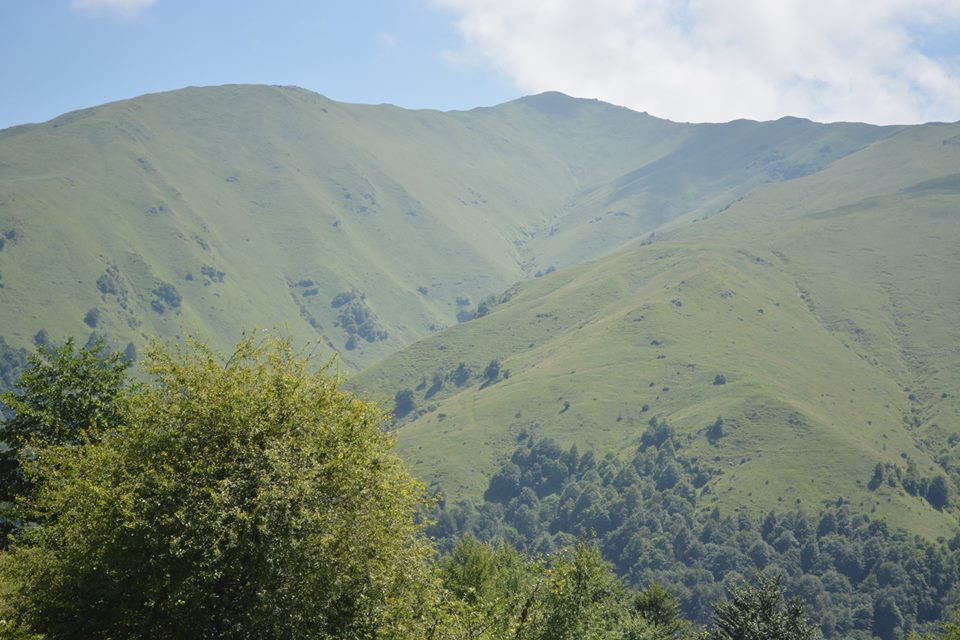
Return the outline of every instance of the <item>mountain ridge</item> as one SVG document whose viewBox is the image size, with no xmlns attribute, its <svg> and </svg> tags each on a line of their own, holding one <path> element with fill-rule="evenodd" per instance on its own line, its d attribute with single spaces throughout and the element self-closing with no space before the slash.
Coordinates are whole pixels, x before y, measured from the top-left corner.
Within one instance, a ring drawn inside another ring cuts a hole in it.
<svg viewBox="0 0 960 640">
<path fill-rule="evenodd" d="M 0 232 L 14 234 L 0 260 L 9 312 L 0 314 L 8 342 L 25 348 L 40 329 L 56 338 L 95 331 L 108 334 L 118 346 L 142 344 L 148 335 L 171 337 L 198 332 L 224 347 L 223 327 L 234 333 L 251 324 L 285 327 L 298 339 L 320 339 L 342 355 L 347 370 L 356 371 L 440 327 L 455 323 L 464 299 L 471 303 L 536 273 L 616 250 L 625 239 L 647 235 L 682 210 L 658 213 L 661 201 L 632 189 L 628 212 L 603 194 L 613 180 L 676 150 L 696 129 L 596 101 L 544 94 L 467 112 L 408 111 L 397 107 L 341 104 L 303 89 L 253 85 L 231 85 L 158 93 L 65 114 L 46 123 L 6 129 L 0 135 Z M 760 158 L 746 149 L 736 175 L 724 183 L 705 178 L 687 200 L 735 197 L 755 182 L 783 178 L 769 173 Z M 59 249 L 55 259 L 31 261 L 23 247 L 34 242 Z M 104 276 L 127 293 L 122 302 L 94 286 Z M 346 311 L 330 306 L 336 295 L 357 291 L 356 300 Z M 51 321 L 44 320 L 42 296 L 64 307 Z M 846 130 L 811 124 L 811 131 L 847 136 Z M 861 131 L 851 129 L 849 145 L 869 143 Z M 251 270 L 247 252 L 259 256 L 264 269 Z M 542 110 L 546 103 L 566 111 L 563 119 Z M 92 327 L 82 321 L 93 309 L 100 319 Z M 617 223 L 612 225 L 590 224 L 599 214 Z M 165 303 L 156 292 L 176 293 Z M 732 138 L 723 143 L 730 149 L 742 143 Z M 788 141 L 786 153 L 801 148 Z"/>
<path fill-rule="evenodd" d="M 151 335 L 175 341 L 192 332 L 223 350 L 252 325 L 279 328 L 299 343 L 318 342 L 371 394 L 388 403 L 408 388 L 416 409 L 400 421 L 399 448 L 424 476 L 455 496 L 476 495 L 521 430 L 611 452 L 624 448 L 652 415 L 671 421 L 694 450 L 726 470 L 708 485 L 711 503 L 758 512 L 792 501 L 812 507 L 841 495 L 925 536 L 944 535 L 957 519 L 900 490 L 867 490 L 872 464 L 913 465 L 926 477 L 947 473 L 957 485 L 958 404 L 950 391 L 960 380 L 954 346 L 960 337 L 947 319 L 956 315 L 956 168 L 960 162 L 960 127 L 945 124 L 882 127 L 856 124 L 819 124 L 795 118 L 702 125 L 675 123 L 605 103 L 548 93 L 469 111 L 444 112 L 340 103 L 298 88 L 232 85 L 152 94 L 0 133 L 0 337 L 13 349 L 72 336 L 105 336 L 113 347 L 135 352 Z M 704 436 L 718 415 L 724 415 L 730 434 L 713 443 Z M 818 459 L 797 458 L 807 447 Z"/>
</svg>

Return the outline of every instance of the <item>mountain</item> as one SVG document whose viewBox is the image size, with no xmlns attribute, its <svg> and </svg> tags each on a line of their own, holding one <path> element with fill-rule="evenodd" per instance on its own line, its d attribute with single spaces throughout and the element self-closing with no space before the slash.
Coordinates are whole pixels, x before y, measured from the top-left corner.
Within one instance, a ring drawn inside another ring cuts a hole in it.
<svg viewBox="0 0 960 640">
<path fill-rule="evenodd" d="M 928 125 L 903 129 L 806 176 L 757 187 L 721 211 L 696 216 L 628 249 L 512 287 L 485 316 L 426 338 L 363 372 L 357 382 L 374 396 L 391 402 L 397 390 L 410 388 L 415 409 L 399 421 L 399 448 L 422 475 L 444 489 L 450 500 L 479 495 L 521 437 L 529 434 L 594 448 L 601 454 L 632 448 L 652 417 L 668 420 L 692 452 L 721 472 L 700 502 L 757 513 L 800 506 L 812 513 L 839 499 L 929 538 L 953 533 L 957 509 L 938 510 L 903 482 L 875 483 L 877 464 L 900 477 L 932 478 L 945 474 L 959 480 L 956 443 L 960 440 L 960 278 L 960 125 Z M 724 419 L 719 434 L 710 430 L 719 415 Z M 496 375 L 484 375 L 493 360 L 500 367 Z"/>
<path fill-rule="evenodd" d="M 46 123 L 0 131 L 0 335 L 11 348 L 29 348 L 33 341 L 100 334 L 118 348 L 137 349 L 150 335 L 173 339 L 191 332 L 225 349 L 243 329 L 259 326 L 282 328 L 299 341 L 322 339 L 325 352 L 339 351 L 345 370 L 355 372 L 465 316 L 487 296 L 525 278 L 612 252 L 673 222 L 716 212 L 757 186 L 816 171 L 899 130 L 850 124 L 820 125 L 792 118 L 768 123 L 740 121 L 721 125 L 678 124 L 596 101 L 549 93 L 470 112 L 409 111 L 393 107 L 340 104 L 296 87 L 223 86 L 154 94 L 68 114 Z"/>
<path fill-rule="evenodd" d="M 756 512 L 799 505 L 812 510 L 841 498 L 927 537 L 946 535 L 956 523 L 956 509 L 937 509 L 915 487 L 941 474 L 960 482 L 955 445 L 960 440 L 959 273 L 960 125 L 878 127 L 852 123 L 819 124 L 795 118 L 710 124 L 675 123 L 601 102 L 548 93 L 465 112 L 409 111 L 397 107 L 343 104 L 294 87 L 227 86 L 188 89 L 127 100 L 0 132 L 0 363 L 15 363 L 33 343 L 99 335 L 131 354 L 153 335 L 172 340 L 192 333 L 223 349 L 252 326 L 279 327 L 300 344 L 318 340 L 368 394 L 398 406 L 399 451 L 451 498 L 478 496 L 523 433 L 615 452 L 633 445 L 652 417 L 670 421 L 694 454 L 720 471 L 706 487 L 700 503 Z"/>
</svg>

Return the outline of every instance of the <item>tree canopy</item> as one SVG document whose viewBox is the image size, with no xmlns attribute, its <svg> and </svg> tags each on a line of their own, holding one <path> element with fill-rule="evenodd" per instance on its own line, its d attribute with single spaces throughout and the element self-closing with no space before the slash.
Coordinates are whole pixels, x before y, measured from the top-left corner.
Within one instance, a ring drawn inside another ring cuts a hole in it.
<svg viewBox="0 0 960 640">
<path fill-rule="evenodd" d="M 817 606 L 823 629 L 861 632 L 867 626 L 884 639 L 936 618 L 935 601 L 955 583 L 956 563 L 939 548 L 891 536 L 881 523 L 855 518 L 838 506 L 810 522 L 803 513 L 768 514 L 760 527 L 713 512 L 695 513 L 696 493 L 709 479 L 709 469 L 684 454 L 669 424 L 653 419 L 630 462 L 566 449 L 549 440 L 526 439 L 489 485 L 487 505 L 442 509 L 432 529 L 447 553 L 438 559 L 420 521 L 426 502 L 424 490 L 393 454 L 387 414 L 377 406 L 342 390 L 342 379 L 297 354 L 286 340 L 257 334 L 245 337 L 228 358 L 194 342 L 180 349 L 153 345 L 146 354 L 143 384 L 129 385 L 122 361 L 100 353 L 102 346 L 41 351 L 21 378 L 19 391 L 4 398 L 14 415 L 4 428 L 19 446 L 16 461 L 27 487 L 17 495 L 16 517 L 25 523 L 0 558 L 0 638 L 282 638 L 420 640 L 649 640 L 783 638 L 806 640 L 817 636 L 798 599 L 785 603 L 780 581 L 761 575 L 722 598 L 719 587 L 763 567 Z M 699 630 L 680 616 L 690 607 L 714 609 L 708 630 Z M 938 584 L 921 613 L 912 582 Z M 850 586 L 854 579 L 877 587 L 874 608 Z M 849 607 L 824 606 L 836 594 L 848 596 Z M 856 616 L 841 630 L 837 612 Z M 929 567 L 909 563 L 924 556 Z M 524 556 L 510 542 L 537 556 Z"/>
<path fill-rule="evenodd" d="M 423 490 L 391 452 L 391 441 L 381 428 L 386 418 L 378 407 L 339 390 L 340 379 L 322 370 L 314 373 L 283 339 L 246 337 L 227 360 L 197 343 L 184 350 L 154 346 L 148 353 L 146 369 L 152 381 L 133 392 L 117 413 L 104 414 L 96 444 L 68 438 L 33 439 L 36 455 L 24 461 L 25 476 L 38 487 L 17 505 L 21 517 L 44 524 L 21 530 L 3 564 L 4 575 L 14 586 L 10 599 L 20 621 L 51 637 L 129 638 L 170 637 L 317 638 L 405 637 L 420 615 L 418 599 L 428 592 L 423 570 L 429 549 L 414 518 Z M 28 383 L 12 408 L 33 416 L 33 387 Z M 52 421 L 52 431 L 73 425 L 68 421 Z M 45 369 L 36 367 L 28 376 L 42 375 Z"/>
<path fill-rule="evenodd" d="M 19 461 L 24 447 L 46 443 L 79 443 L 87 439 L 95 439 L 102 428 L 119 423 L 123 391 L 128 384 L 127 373 L 128 364 L 120 353 L 108 354 L 103 340 L 97 340 L 89 347 L 77 347 L 71 338 L 58 348 L 42 343 L 36 352 L 28 357 L 26 367 L 11 391 L 0 395 L 0 404 L 10 415 L 8 420 L 0 421 L 0 441 L 7 446 L 0 454 L 0 502 L 9 501 L 30 488 Z"/>
</svg>

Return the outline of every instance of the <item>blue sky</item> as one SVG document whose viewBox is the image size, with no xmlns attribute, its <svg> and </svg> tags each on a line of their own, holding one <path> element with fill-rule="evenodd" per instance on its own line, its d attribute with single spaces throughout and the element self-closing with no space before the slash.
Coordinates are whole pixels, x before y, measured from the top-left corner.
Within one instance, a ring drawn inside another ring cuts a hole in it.
<svg viewBox="0 0 960 640">
<path fill-rule="evenodd" d="M 764 119 L 796 115 L 823 121 L 854 120 L 880 123 L 960 120 L 960 0 L 519 0 L 8 0 L 0 0 L 0 74 L 0 127 L 46 120 L 67 111 L 142 94 L 189 86 L 238 82 L 300 85 L 338 100 L 373 103 L 387 102 L 414 108 L 462 109 L 499 103 L 523 95 L 551 89 L 605 100 L 676 120 L 723 121 L 741 117 Z"/>
<path fill-rule="evenodd" d="M 138 12 L 72 7 L 70 2 L 51 0 L 0 0 L 0 24 L 4 25 L 0 46 L 0 74 L 3 88 L 0 97 L 0 126 L 47 120 L 67 111 L 142 94 L 187 86 L 232 83 L 261 83 L 303 86 L 337 100 L 372 103 L 389 102 L 403 106 L 455 109 L 493 104 L 522 95 L 512 81 L 484 64 L 472 64 L 450 57 L 460 44 L 453 13 L 418 0 L 309 1 L 257 2 L 250 0 L 160 0 Z"/>
</svg>

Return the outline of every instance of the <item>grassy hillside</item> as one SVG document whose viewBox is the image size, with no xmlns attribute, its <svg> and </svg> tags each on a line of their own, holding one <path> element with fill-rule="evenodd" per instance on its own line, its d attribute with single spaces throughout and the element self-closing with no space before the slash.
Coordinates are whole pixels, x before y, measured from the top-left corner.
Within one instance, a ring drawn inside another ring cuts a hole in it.
<svg viewBox="0 0 960 640">
<path fill-rule="evenodd" d="M 908 459 L 925 478 L 953 464 L 958 428 L 958 224 L 960 129 L 954 125 L 884 128 L 853 124 L 821 125 L 793 118 L 711 125 L 678 124 L 603 103 L 549 92 L 489 108 L 447 113 L 337 103 L 296 87 L 222 86 L 143 96 L 0 132 L 0 337 L 13 350 L 72 335 L 104 334 L 115 347 L 136 349 L 148 336 L 177 337 L 190 332 L 226 349 L 244 327 L 280 327 L 301 343 L 319 339 L 326 354 L 338 351 L 348 372 L 364 370 L 359 383 L 388 402 L 408 387 L 416 407 L 402 422 L 400 446 L 421 472 L 455 495 L 476 494 L 520 432 L 536 432 L 612 452 L 632 443 L 651 416 L 666 417 L 687 436 L 692 447 L 724 470 L 705 499 L 758 511 L 780 505 L 814 505 L 841 495 L 926 535 L 943 534 L 955 519 L 896 487 L 867 488 L 876 462 L 906 467 Z M 719 414 L 725 418 L 725 436 L 710 444 L 704 434 Z"/>
<path fill-rule="evenodd" d="M 721 212 L 659 232 L 653 243 L 519 285 L 486 316 L 427 338 L 366 371 L 358 381 L 375 396 L 390 399 L 399 388 L 413 389 L 417 409 L 400 423 L 400 449 L 422 474 L 456 497 L 478 494 L 521 433 L 535 433 L 616 452 L 635 442 L 651 415 L 669 419 L 697 453 L 723 470 L 702 503 L 759 511 L 799 505 L 812 510 L 841 497 L 898 525 L 928 536 L 946 535 L 957 524 L 955 511 L 941 512 L 899 487 L 868 488 L 877 462 L 906 467 L 908 458 L 923 478 L 945 473 L 938 461 L 950 466 L 960 434 L 960 351 L 960 279 L 960 191 L 956 171 L 960 158 L 960 126 L 932 125 L 902 130 L 809 176 L 758 188 Z M 509 372 L 490 383 L 482 373 L 492 359 Z M 706 431 L 720 414 L 724 419 L 724 435 L 711 444 Z M 460 361 L 470 370 L 469 380 L 454 379 Z"/>
<path fill-rule="evenodd" d="M 598 102 L 547 93 L 487 109 L 450 113 L 337 103 L 298 88 L 229 85 L 151 95 L 68 114 L 47 123 L 0 131 L 0 333 L 12 347 L 28 347 L 41 329 L 54 341 L 69 335 L 104 334 L 115 347 L 138 346 L 149 336 L 176 337 L 188 331 L 226 348 L 243 329 L 258 325 L 283 328 L 299 340 L 322 339 L 325 351 L 338 350 L 347 369 L 356 371 L 447 325 L 488 295 L 548 268 L 592 258 L 647 236 L 666 222 L 715 208 L 759 184 L 814 170 L 891 133 L 886 129 L 856 125 L 817 125 L 802 120 L 721 125 L 681 125 Z"/>
</svg>

